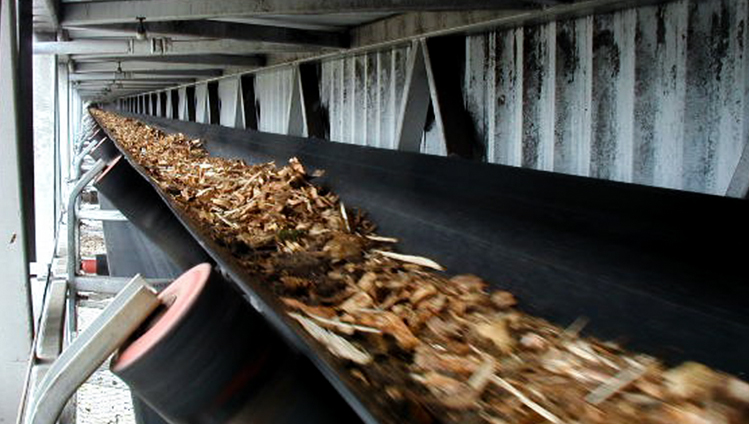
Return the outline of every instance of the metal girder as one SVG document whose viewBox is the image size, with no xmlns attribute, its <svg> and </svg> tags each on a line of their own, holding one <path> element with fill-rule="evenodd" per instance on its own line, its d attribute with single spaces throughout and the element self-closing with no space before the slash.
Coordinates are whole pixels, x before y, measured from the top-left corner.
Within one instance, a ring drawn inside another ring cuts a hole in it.
<svg viewBox="0 0 749 424">
<path fill-rule="evenodd" d="M 398 150 L 413 152 L 419 152 L 431 98 L 426 59 L 423 53 L 424 46 L 422 41 L 415 41 L 412 46 L 407 65 L 407 74 L 401 102 L 402 107 L 400 115 L 397 119 L 396 141 Z"/>
<path fill-rule="evenodd" d="M 184 55 L 162 56 L 118 56 L 108 59 L 108 61 L 123 62 L 129 61 L 144 62 L 169 63 L 197 64 L 208 65 L 228 66 L 232 65 L 236 66 L 257 67 L 265 65 L 265 57 L 257 55 L 246 56 L 223 54 L 186 54 Z M 85 62 L 79 59 L 78 63 Z"/>
<path fill-rule="evenodd" d="M 34 54 L 50 54 L 93 55 L 89 58 L 105 58 L 120 55 L 144 56 L 151 55 L 172 55 L 217 53 L 228 54 L 244 54 L 278 52 L 295 52 L 308 51 L 309 47 L 304 47 L 257 41 L 249 41 L 226 39 L 200 40 L 175 40 L 167 38 L 153 38 L 146 41 L 128 40 L 103 40 L 85 39 L 69 41 L 49 42 L 40 42 L 34 43 Z"/>
<path fill-rule="evenodd" d="M 229 17 L 291 14 L 292 15 L 357 13 L 378 12 L 392 12 L 455 10 L 506 9 L 521 9 L 538 6 L 538 4 L 554 4 L 560 2 L 555 0 L 496 0 L 492 1 L 480 0 L 317 0 L 309 1 L 287 0 L 163 0 L 156 1 L 145 0 L 121 0 L 102 2 L 66 3 L 62 5 L 63 26 L 74 26 L 126 22 L 135 22 L 138 17 L 145 17 L 150 21 L 191 20 Z"/>
<path fill-rule="evenodd" d="M 348 39 L 345 33 L 325 31 L 310 30 L 231 22 L 205 21 L 183 21 L 149 22 L 147 19 L 144 23 L 147 35 L 172 36 L 185 35 L 212 38 L 287 44 L 326 47 L 344 48 L 348 46 Z M 80 28 L 99 30 L 108 30 L 130 34 L 135 34 L 139 23 L 138 22 L 103 25 L 94 25 Z"/>
<path fill-rule="evenodd" d="M 100 80 L 89 80 L 77 81 L 75 84 L 76 87 L 83 87 L 103 85 L 113 85 L 120 84 L 127 85 L 150 86 L 159 86 L 191 82 L 195 82 L 195 78 L 173 78 L 167 79 L 163 78 L 161 79 L 132 79 Z"/>
<path fill-rule="evenodd" d="M 745 143 L 735 171 L 728 188 L 726 192 L 726 196 L 748 199 L 749 197 L 749 142 Z"/>
<path fill-rule="evenodd" d="M 221 66 L 209 64 L 191 63 L 193 64 L 174 64 L 140 60 L 134 61 L 122 62 L 120 65 L 123 72 L 147 72 L 151 73 L 157 71 L 168 71 L 172 72 L 186 70 L 220 70 Z M 105 72 L 115 72 L 119 65 L 115 62 L 92 62 L 90 63 L 76 63 L 74 66 L 74 73 Z"/>
<path fill-rule="evenodd" d="M 107 53 L 120 53 L 124 54 L 130 52 L 130 43 L 128 41 L 106 40 L 75 40 L 77 41 L 44 42 L 34 42 L 33 49 L 34 54 L 49 54 L 53 55 L 64 54 L 88 54 L 104 52 Z"/>
<path fill-rule="evenodd" d="M 184 71 L 178 72 L 174 72 L 170 74 L 149 73 L 141 72 L 124 72 L 122 73 L 112 72 L 73 74 L 69 77 L 71 81 L 111 81 L 115 80 L 119 81 L 130 80 L 155 80 L 170 81 L 193 80 L 199 77 L 204 77 L 217 76 L 221 74 L 220 72 L 214 72 L 202 73 L 199 71 L 194 72 Z"/>
</svg>

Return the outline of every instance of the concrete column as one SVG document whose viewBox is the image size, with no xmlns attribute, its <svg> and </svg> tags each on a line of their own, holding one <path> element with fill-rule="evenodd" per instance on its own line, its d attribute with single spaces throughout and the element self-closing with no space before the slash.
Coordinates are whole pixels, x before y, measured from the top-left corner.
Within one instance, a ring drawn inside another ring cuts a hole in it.
<svg viewBox="0 0 749 424">
<path fill-rule="evenodd" d="M 22 394 L 32 337 L 32 325 L 27 253 L 25 248 L 27 235 L 24 226 L 25 221 L 22 203 L 22 190 L 25 183 L 21 177 L 21 169 L 19 145 L 23 141 L 21 137 L 19 101 L 19 88 L 16 7 L 15 0 L 0 0 L 0 52 L 0 90 L 4 100 L 0 104 L 0 125 L 3 135 L 0 139 L 0 196 L 4 204 L 0 211 L 0 267 L 2 271 L 0 305 L 0 424 L 15 423 Z"/>
</svg>

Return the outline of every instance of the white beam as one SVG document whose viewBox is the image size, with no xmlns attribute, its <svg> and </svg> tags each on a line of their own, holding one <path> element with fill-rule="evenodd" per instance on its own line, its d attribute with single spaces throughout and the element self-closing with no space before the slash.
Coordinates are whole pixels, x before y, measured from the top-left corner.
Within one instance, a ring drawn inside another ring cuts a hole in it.
<svg viewBox="0 0 749 424">
<path fill-rule="evenodd" d="M 146 62 L 169 63 L 197 64 L 221 66 L 234 66 L 257 67 L 265 65 L 265 58 L 262 56 L 247 56 L 223 54 L 185 54 L 183 55 L 164 55 L 142 56 L 118 56 L 105 60 L 108 62 L 118 62 L 135 61 Z M 81 63 L 86 62 L 80 59 L 75 62 Z"/>
<path fill-rule="evenodd" d="M 149 37 L 154 35 L 163 36 L 192 36 L 208 38 L 241 40 L 246 41 L 339 48 L 348 47 L 348 39 L 344 33 L 337 32 L 290 28 L 280 26 L 260 25 L 244 23 L 211 21 L 185 21 L 152 22 L 146 21 L 144 27 Z M 129 23 L 98 25 L 75 27 L 103 31 L 110 30 L 131 35 L 136 33 L 139 23 L 133 22 Z"/>
<path fill-rule="evenodd" d="M 287 52 L 291 53 L 309 51 L 309 47 L 298 46 L 257 41 L 247 41 L 224 39 L 202 40 L 175 40 L 167 38 L 153 38 L 146 41 L 128 40 L 104 40 L 82 39 L 70 41 L 46 42 L 34 42 L 34 54 L 48 54 L 93 55 L 88 58 L 106 58 L 115 55 L 131 55 L 136 56 L 155 55 L 206 54 L 210 53 L 233 54 L 251 54 L 276 52 Z"/>
<path fill-rule="evenodd" d="M 172 80 L 176 81 L 191 80 L 200 77 L 207 77 L 220 75 L 220 73 L 211 73 L 207 74 L 193 73 L 184 70 L 182 73 L 174 73 L 169 75 L 147 73 L 143 72 L 124 72 L 122 73 L 112 72 L 73 74 L 69 77 L 71 81 L 111 81 L 115 80 L 119 81 L 128 80 L 158 80 L 167 81 Z"/>
<path fill-rule="evenodd" d="M 66 3 L 62 5 L 62 26 L 75 26 L 127 22 L 134 22 L 141 16 L 150 21 L 191 20 L 245 16 L 281 15 L 288 14 L 296 15 L 383 12 L 393 13 L 415 11 L 504 9 L 521 9 L 539 3 L 557 3 L 552 0 L 531 1 L 527 0 L 329 0 L 311 0 L 307 1 L 291 0 L 121 0 L 102 2 Z"/>
<path fill-rule="evenodd" d="M 33 53 L 40 55 L 84 54 L 107 53 L 114 53 L 125 54 L 130 53 L 130 43 L 126 41 L 112 40 L 76 40 L 76 41 L 44 42 L 35 42 L 33 45 Z"/>
<path fill-rule="evenodd" d="M 121 63 L 121 69 L 125 72 L 149 72 L 163 70 L 173 71 L 182 70 L 216 70 L 223 67 L 211 64 L 199 64 L 195 63 L 189 64 L 163 63 L 144 61 L 129 61 Z M 117 70 L 118 64 L 114 62 L 103 62 L 95 63 L 77 63 L 74 67 L 76 73 L 103 72 L 113 72 Z"/>
</svg>

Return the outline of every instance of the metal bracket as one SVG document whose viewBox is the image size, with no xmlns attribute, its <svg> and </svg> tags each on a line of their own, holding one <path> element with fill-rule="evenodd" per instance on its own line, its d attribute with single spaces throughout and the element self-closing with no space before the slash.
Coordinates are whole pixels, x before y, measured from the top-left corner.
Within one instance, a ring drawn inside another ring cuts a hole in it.
<svg viewBox="0 0 749 424">
<path fill-rule="evenodd" d="M 159 305 L 157 295 L 138 274 L 113 300 L 111 304 L 104 309 L 99 317 L 69 345 L 52 365 L 33 396 L 24 423 L 29 424 L 54 424 L 68 400 L 85 380 L 142 324 Z"/>
</svg>

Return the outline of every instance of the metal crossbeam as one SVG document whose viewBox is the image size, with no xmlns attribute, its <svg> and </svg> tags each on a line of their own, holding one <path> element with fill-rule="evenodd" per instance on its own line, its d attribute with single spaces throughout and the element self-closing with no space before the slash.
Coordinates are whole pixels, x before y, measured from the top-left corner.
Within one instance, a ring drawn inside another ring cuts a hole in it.
<svg viewBox="0 0 749 424">
<path fill-rule="evenodd" d="M 205 78 L 214 77 L 222 75 L 221 70 L 200 70 L 178 69 L 176 70 L 149 70 L 134 72 L 106 72 L 78 73 L 70 74 L 69 81 L 100 80 L 129 79 L 169 79 L 186 77 L 195 78 Z"/>
<path fill-rule="evenodd" d="M 212 38 L 299 45 L 326 47 L 347 47 L 348 41 L 344 33 L 300 29 L 232 22 L 206 21 L 188 21 L 145 22 L 145 26 L 148 36 L 156 35 L 163 36 L 182 36 L 182 35 Z M 83 26 L 78 28 L 92 29 L 102 31 L 112 31 L 131 35 L 135 33 L 139 24 L 132 22 L 118 24 Z"/>
<path fill-rule="evenodd" d="M 83 39 L 68 41 L 58 41 L 36 42 L 33 47 L 35 54 L 78 55 L 87 55 L 80 57 L 72 57 L 76 61 L 86 57 L 91 58 L 107 58 L 120 55 L 130 55 L 134 56 L 200 54 L 220 53 L 225 54 L 254 54 L 276 52 L 292 52 L 316 51 L 320 49 L 300 45 L 272 43 L 261 41 L 251 41 L 232 39 L 193 40 L 176 40 L 165 38 L 155 38 L 147 41 L 127 40 Z M 126 32 L 131 37 L 135 32 Z"/>
<path fill-rule="evenodd" d="M 139 56 L 129 55 L 113 57 L 109 59 L 120 62 L 133 61 L 140 62 L 171 63 L 196 64 L 220 66 L 236 66 L 257 67 L 265 65 L 265 57 L 256 55 L 252 56 L 245 56 L 225 54 L 186 54 L 182 55 L 167 55 Z"/>
<path fill-rule="evenodd" d="M 134 22 L 139 17 L 145 17 L 150 21 L 191 20 L 247 16 L 280 15 L 286 14 L 297 15 L 352 13 L 391 13 L 415 11 L 426 11 L 506 9 L 520 9 L 536 7 L 540 4 L 554 4 L 560 2 L 555 0 L 371 0 L 316 0 L 308 1 L 286 0 L 163 0 L 156 1 L 145 0 L 72 3 L 62 3 L 62 25 L 67 27 L 124 22 L 129 23 Z"/>
<path fill-rule="evenodd" d="M 123 72 L 147 72 L 151 73 L 155 71 L 168 71 L 173 72 L 185 70 L 205 70 L 220 71 L 221 67 L 213 64 L 205 64 L 195 63 L 191 64 L 159 63 L 160 62 L 138 60 L 138 61 L 130 61 L 119 64 Z M 88 63 L 76 63 L 74 67 L 75 73 L 104 72 L 115 72 L 118 68 L 118 62 L 92 62 Z"/>
</svg>

